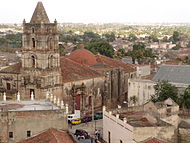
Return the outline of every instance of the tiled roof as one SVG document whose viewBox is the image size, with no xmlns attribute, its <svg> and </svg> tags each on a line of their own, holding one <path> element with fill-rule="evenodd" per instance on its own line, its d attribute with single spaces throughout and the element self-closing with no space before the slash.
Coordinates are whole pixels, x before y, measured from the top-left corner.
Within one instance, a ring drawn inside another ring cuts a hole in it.
<svg viewBox="0 0 190 143">
<path fill-rule="evenodd" d="M 67 82 L 81 80 L 94 78 L 98 77 L 102 77 L 104 76 L 99 73 L 95 71 L 84 65 L 79 64 L 67 58 L 63 57 L 61 57 L 61 69 L 63 82 Z"/>
<path fill-rule="evenodd" d="M 71 135 L 70 135 L 65 131 L 59 131 L 55 129 L 52 128 L 47 130 L 46 131 L 39 134 L 33 137 L 31 137 L 25 140 L 18 142 L 16 143 L 75 143 L 75 142 Z"/>
<path fill-rule="evenodd" d="M 72 52 L 68 57 L 70 59 L 78 63 L 85 65 L 95 65 L 97 63 L 96 60 L 95 55 L 91 52 L 90 51 L 85 49 L 81 46 L 80 49 L 78 49 Z"/>
<path fill-rule="evenodd" d="M 190 65 L 162 65 L 154 77 L 153 80 L 154 81 L 158 82 L 159 81 L 164 81 L 162 80 L 175 83 L 182 83 L 189 84 L 190 82 Z"/>
<path fill-rule="evenodd" d="M 142 142 L 139 143 L 168 143 L 170 142 L 163 141 L 159 139 L 155 138 L 150 138 Z"/>
<path fill-rule="evenodd" d="M 41 22 L 45 23 L 49 23 L 50 22 L 44 7 L 42 3 L 43 2 L 38 2 L 32 17 L 30 23 L 41 23 Z"/>
<path fill-rule="evenodd" d="M 7 73 L 20 73 L 21 65 L 22 67 L 21 62 L 20 62 L 18 63 L 17 63 L 8 67 L 1 70 L 0 71 L 0 72 Z"/>
<path fill-rule="evenodd" d="M 124 63 L 121 61 L 107 57 L 99 54 L 97 55 L 96 56 L 96 60 L 98 64 L 102 64 L 109 65 L 109 66 L 115 68 L 113 67 L 120 68 L 121 68 L 125 70 L 126 71 L 135 71 L 135 66 L 134 66 L 130 64 Z"/>
</svg>

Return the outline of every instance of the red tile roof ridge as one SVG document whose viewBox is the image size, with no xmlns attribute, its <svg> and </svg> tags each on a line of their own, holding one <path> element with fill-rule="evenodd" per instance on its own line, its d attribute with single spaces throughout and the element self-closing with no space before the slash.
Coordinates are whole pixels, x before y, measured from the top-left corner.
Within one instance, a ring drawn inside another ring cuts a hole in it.
<svg viewBox="0 0 190 143">
<path fill-rule="evenodd" d="M 63 143 L 63 140 L 65 141 L 64 143 L 74 143 L 74 141 L 72 137 L 68 134 L 68 131 L 64 130 L 66 131 L 56 129 L 54 128 L 50 128 L 48 129 L 47 129 L 43 131 L 39 132 L 39 133 L 24 140 L 17 142 L 18 143 L 31 143 L 35 141 L 35 142 L 39 141 L 40 142 L 49 142 L 51 141 L 53 143 Z"/>
<path fill-rule="evenodd" d="M 109 64 L 109 66 L 114 67 L 118 67 L 126 69 L 124 70 L 135 71 L 135 67 L 136 68 L 134 65 L 126 63 L 124 63 L 121 61 L 117 59 L 113 59 L 106 56 L 105 56 L 99 54 L 95 55 L 96 58 L 98 63 Z M 107 61 L 108 62 L 105 61 L 106 59 Z"/>
<path fill-rule="evenodd" d="M 70 59 L 65 57 L 61 57 L 61 69 L 63 81 L 65 83 L 73 81 L 76 81 L 88 79 L 100 77 L 104 77 L 104 76 L 96 71 L 85 65 L 82 65 L 78 63 L 73 61 Z"/>
<path fill-rule="evenodd" d="M 170 143 L 170 142 L 162 140 L 163 139 L 159 139 L 156 137 L 152 137 L 148 138 L 141 142 L 139 143 Z"/>
</svg>

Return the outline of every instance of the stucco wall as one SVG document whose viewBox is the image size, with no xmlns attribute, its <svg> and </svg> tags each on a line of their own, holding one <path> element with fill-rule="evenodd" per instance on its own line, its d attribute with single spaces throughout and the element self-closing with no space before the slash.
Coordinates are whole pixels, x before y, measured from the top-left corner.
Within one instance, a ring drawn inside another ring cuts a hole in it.
<svg viewBox="0 0 190 143">
<path fill-rule="evenodd" d="M 138 142 L 139 142 L 151 137 L 155 137 L 167 140 L 172 141 L 175 134 L 175 127 L 173 126 L 162 126 L 160 127 L 135 127 L 134 130 L 134 139 Z"/>
<path fill-rule="evenodd" d="M 4 140 L 5 143 L 14 143 L 16 142 L 24 139 L 27 138 L 27 131 L 31 131 L 31 135 L 35 135 L 41 132 L 50 128 L 63 129 L 67 129 L 67 124 L 66 115 L 63 110 L 50 110 L 48 111 L 19 111 L 5 112 L 1 112 L 0 115 L 2 117 L 0 121 L 0 137 L 8 136 L 9 132 L 13 132 L 13 137 L 12 139 Z"/>
<path fill-rule="evenodd" d="M 134 96 L 136 96 L 137 100 L 137 103 L 136 101 L 135 105 L 142 105 L 148 101 L 155 92 L 154 87 L 155 83 L 149 80 L 129 80 L 128 91 L 128 98 L 129 106 L 133 106 L 135 104 L 131 101 L 130 102 L 130 98 Z"/>
<path fill-rule="evenodd" d="M 103 139 L 107 142 L 109 142 L 108 135 L 109 137 L 108 133 L 109 134 L 108 132 L 110 132 L 110 139 L 110 143 L 122 143 L 119 141 L 122 141 L 124 143 L 135 143 L 135 141 L 133 139 L 133 127 L 128 124 L 123 122 L 123 121 L 116 117 L 112 115 L 105 111 L 103 111 Z"/>
</svg>

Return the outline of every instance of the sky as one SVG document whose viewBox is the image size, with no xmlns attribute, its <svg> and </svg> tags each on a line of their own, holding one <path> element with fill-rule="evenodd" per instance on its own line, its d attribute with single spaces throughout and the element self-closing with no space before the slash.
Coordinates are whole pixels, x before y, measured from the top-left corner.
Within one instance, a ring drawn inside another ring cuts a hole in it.
<svg viewBox="0 0 190 143">
<path fill-rule="evenodd" d="M 53 22 L 55 18 L 60 23 L 65 23 L 69 22 L 76 23 L 190 23 L 190 0 L 41 0 L 45 8 L 49 18 Z M 26 22 L 29 22 L 37 3 L 40 0 L 2 0 L 0 6 L 0 23 L 22 23 L 23 19 L 26 19 Z"/>
</svg>

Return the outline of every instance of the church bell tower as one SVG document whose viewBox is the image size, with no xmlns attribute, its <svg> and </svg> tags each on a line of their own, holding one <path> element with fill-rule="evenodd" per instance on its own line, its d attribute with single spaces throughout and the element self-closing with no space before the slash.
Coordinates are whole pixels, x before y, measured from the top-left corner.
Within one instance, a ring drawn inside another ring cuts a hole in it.
<svg viewBox="0 0 190 143">
<path fill-rule="evenodd" d="M 60 60 L 59 47 L 58 43 L 59 39 L 57 28 L 57 22 L 55 19 L 54 23 L 50 23 L 49 19 L 42 3 L 43 2 L 38 2 L 34 12 L 31 19 L 28 24 L 24 19 L 23 24 L 22 47 L 22 54 L 21 61 L 22 59 L 21 78 L 21 91 L 27 100 L 30 96 L 33 91 L 33 93 L 37 99 L 41 99 L 45 98 L 46 92 L 52 90 L 61 84 L 61 75 Z"/>
</svg>

